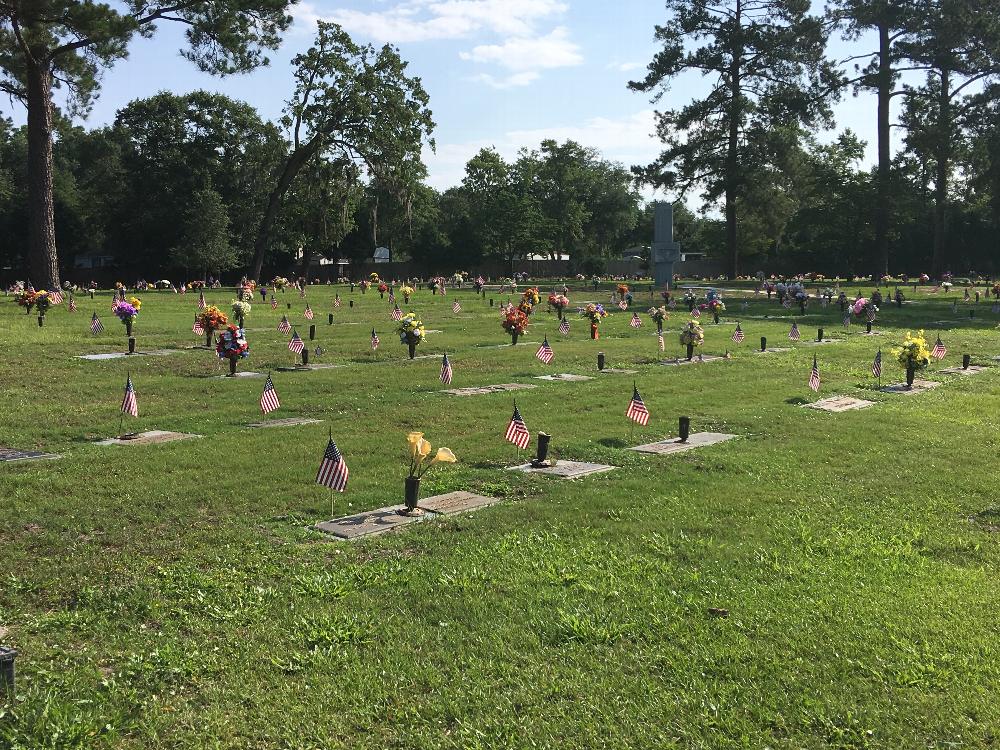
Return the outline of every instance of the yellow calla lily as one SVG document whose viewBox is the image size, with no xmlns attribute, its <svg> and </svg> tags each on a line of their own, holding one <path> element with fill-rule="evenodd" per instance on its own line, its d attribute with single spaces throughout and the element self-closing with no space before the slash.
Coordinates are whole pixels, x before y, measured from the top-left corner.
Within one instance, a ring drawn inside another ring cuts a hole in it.
<svg viewBox="0 0 1000 750">
<path fill-rule="evenodd" d="M 441 462 L 442 463 L 453 463 L 457 461 L 457 459 L 453 452 L 448 447 L 440 447 L 432 460 L 431 465 Z"/>
<path fill-rule="evenodd" d="M 419 444 L 423 439 L 423 432 L 410 432 L 407 436 L 407 441 L 410 448 L 410 454 L 411 460 L 416 459 Z"/>
</svg>

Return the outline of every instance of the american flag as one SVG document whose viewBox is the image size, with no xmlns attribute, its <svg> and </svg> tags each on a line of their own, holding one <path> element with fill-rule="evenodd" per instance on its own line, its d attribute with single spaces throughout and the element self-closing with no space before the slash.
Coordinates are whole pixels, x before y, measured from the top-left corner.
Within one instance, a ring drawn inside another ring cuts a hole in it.
<svg viewBox="0 0 1000 750">
<path fill-rule="evenodd" d="M 124 398 L 120 409 L 122 413 L 129 414 L 134 417 L 138 417 L 138 409 L 136 393 L 129 374 L 127 379 Z"/>
<path fill-rule="evenodd" d="M 92 318 L 91 324 L 91 328 L 92 334 L 96 335 L 104 331 L 103 326 L 96 314 L 94 311 Z"/>
<path fill-rule="evenodd" d="M 338 292 L 335 296 L 334 304 L 334 308 L 337 309 L 341 308 L 342 303 Z"/>
<path fill-rule="evenodd" d="M 278 305 L 278 303 L 276 299 L 272 293 L 270 300 L 270 305 L 272 310 L 273 310 L 277 309 Z"/>
<path fill-rule="evenodd" d="M 199 336 L 204 335 L 204 329 L 197 315 L 196 315 L 193 322 L 192 331 L 195 334 Z"/>
<path fill-rule="evenodd" d="M 300 298 L 304 298 L 305 296 L 305 286 L 304 284 L 299 286 L 299 294 Z"/>
<path fill-rule="evenodd" d="M 303 341 L 296 331 L 293 331 L 293 335 L 288 345 L 288 349 L 293 352 L 300 354 L 303 352 L 304 346 Z"/>
<path fill-rule="evenodd" d="M 270 374 L 268 374 L 260 400 L 260 407 L 264 415 L 276 410 L 281 406 L 275 390 Z"/>
<path fill-rule="evenodd" d="M 785 309 L 790 309 L 791 307 L 791 302 L 787 297 L 783 302 L 782 304 Z"/>
<path fill-rule="evenodd" d="M 789 340 L 794 341 L 800 341 L 800 333 L 797 327 L 797 323 L 793 323 L 788 335 Z"/>
<path fill-rule="evenodd" d="M 630 326 L 634 328 L 639 328 L 642 324 L 641 320 L 636 312 L 633 312 L 632 318 L 630 320 Z"/>
<path fill-rule="evenodd" d="M 882 359 L 881 350 L 879 349 L 874 359 L 871 370 L 873 377 L 880 378 L 882 373 Z"/>
<path fill-rule="evenodd" d="M 514 444 L 520 449 L 526 448 L 530 440 L 530 435 L 515 402 L 513 414 L 510 421 L 505 434 L 505 440 Z"/>
<path fill-rule="evenodd" d="M 536 353 L 536 358 L 547 364 L 551 363 L 554 354 L 548 342 L 546 336 Z"/>
<path fill-rule="evenodd" d="M 620 310 L 624 311 L 628 309 L 628 304 L 626 300 L 623 299 L 617 303 Z"/>
<path fill-rule="evenodd" d="M 559 330 L 560 334 L 564 335 L 568 335 L 570 332 L 570 325 L 567 319 L 563 318 L 559 326 Z"/>
<path fill-rule="evenodd" d="M 442 282 L 441 287 L 441 292 L 442 296 L 446 296 L 447 295 L 447 291 L 446 287 Z"/>
<path fill-rule="evenodd" d="M 372 330 L 370 344 L 373 351 L 377 350 L 380 344 L 380 340 L 374 328 Z"/>
<path fill-rule="evenodd" d="M 68 305 L 68 310 L 72 313 L 77 311 L 77 305 L 74 298 L 71 295 Z"/>
<path fill-rule="evenodd" d="M 939 335 L 931 352 L 931 356 L 938 360 L 942 359 L 947 355 L 947 350 Z"/>
<path fill-rule="evenodd" d="M 314 313 L 309 305 L 307 303 L 304 313 L 304 317 L 308 320 L 314 320 Z"/>
<path fill-rule="evenodd" d="M 447 385 L 452 384 L 453 372 L 452 366 L 446 353 L 443 356 L 440 378 L 441 382 Z"/>
<path fill-rule="evenodd" d="M 738 322 L 736 328 L 732 336 L 732 342 L 739 343 L 743 341 L 745 337 L 740 325 Z"/>
<path fill-rule="evenodd" d="M 457 314 L 457 313 L 461 312 L 461 307 L 460 302 L 456 300 L 453 304 L 452 307 L 453 313 Z"/>
<path fill-rule="evenodd" d="M 54 290 L 49 296 L 51 305 L 57 305 L 62 303 L 64 299 L 62 293 L 58 290 Z"/>
<path fill-rule="evenodd" d="M 638 423 L 643 426 L 646 426 L 649 420 L 649 412 L 644 403 L 635 385 L 633 395 L 626 412 L 626 416 L 631 420 Z"/>
<path fill-rule="evenodd" d="M 316 483 L 338 492 L 344 492 L 347 486 L 349 471 L 345 461 L 334 441 L 330 438 L 317 474 Z"/>
<path fill-rule="evenodd" d="M 694 318 L 700 318 L 701 314 L 700 310 L 696 307 L 691 311 L 691 316 Z"/>
<path fill-rule="evenodd" d="M 283 315 L 282 318 L 277 327 L 277 331 L 284 333 L 288 333 L 291 329 L 290 323 L 286 315 Z"/>
<path fill-rule="evenodd" d="M 665 351 L 665 345 L 664 338 L 662 332 L 658 332 L 658 347 L 661 352 Z"/>
<path fill-rule="evenodd" d="M 206 306 L 205 298 L 203 292 L 199 292 L 198 308 L 203 310 Z"/>
<path fill-rule="evenodd" d="M 868 322 L 871 323 L 875 322 L 876 317 L 876 313 L 874 307 L 870 306 L 867 310 L 866 317 Z"/>
<path fill-rule="evenodd" d="M 400 308 L 395 304 L 391 313 L 391 319 L 397 321 L 402 320 L 402 313 Z"/>
<path fill-rule="evenodd" d="M 392 290 L 390 290 L 388 296 L 388 300 L 390 304 L 395 304 L 396 300 L 395 296 Z"/>
<path fill-rule="evenodd" d="M 819 391 L 821 382 L 820 377 L 816 355 L 814 355 L 814 360 L 808 382 L 808 387 L 815 392 Z"/>
<path fill-rule="evenodd" d="M 967 301 L 970 299 L 970 294 L 968 289 L 964 289 L 964 300 Z"/>
</svg>

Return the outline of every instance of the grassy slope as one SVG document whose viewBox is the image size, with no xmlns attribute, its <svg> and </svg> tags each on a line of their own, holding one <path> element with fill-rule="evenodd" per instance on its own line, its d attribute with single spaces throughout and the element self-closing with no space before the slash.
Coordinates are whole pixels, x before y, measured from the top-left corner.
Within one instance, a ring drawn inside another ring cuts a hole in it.
<svg viewBox="0 0 1000 750">
<path fill-rule="evenodd" d="M 759 300 L 745 313 L 730 294 L 728 318 L 741 317 L 748 341 L 734 347 L 731 326 L 707 326 L 706 352 L 737 351 L 732 362 L 661 368 L 651 321 L 636 332 L 616 313 L 592 343 L 578 318 L 568 339 L 557 335 L 555 317 L 541 313 L 524 339 L 535 343 L 547 332 L 557 356 L 550 367 L 533 359 L 534 347 L 484 348 L 506 341 L 495 311 L 466 291 L 439 298 L 419 290 L 411 306 L 435 330 L 419 353 L 450 353 L 457 387 L 517 381 L 539 384 L 516 395 L 529 429 L 551 431 L 556 456 L 610 462 L 618 471 L 572 483 L 506 473 L 515 451 L 499 439 L 512 409 L 509 393 L 460 399 L 439 394 L 439 360 L 406 361 L 383 302 L 371 290 L 325 325 L 335 288 L 310 288 L 323 360 L 350 364 L 343 369 L 273 375 L 284 408 L 273 415 L 321 417 L 321 425 L 252 431 L 262 380 L 219 380 L 223 367 L 208 351 L 100 362 L 73 359 L 76 354 L 123 348 L 125 338 L 104 294 L 74 315 L 54 308 L 42 330 L 9 299 L 0 302 L 1 444 L 64 453 L 60 461 L 0 465 L 0 622 L 21 652 L 19 700 L 0 707 L 0 748 L 642 747 L 993 747 L 1000 727 L 998 621 L 1000 594 L 996 453 L 1000 386 L 994 370 L 912 398 L 876 393 L 868 370 L 876 346 L 882 346 L 890 380 L 902 377 L 887 351 L 906 329 L 940 319 L 952 366 L 964 351 L 993 364 L 997 317 L 981 304 L 975 321 L 937 297 L 883 312 L 883 336 L 766 355 L 752 353 L 761 334 L 780 347 L 794 318 L 808 340 L 818 324 L 843 337 L 838 309 L 814 306 L 804 319 Z M 464 488 L 507 497 L 499 507 L 355 544 L 331 543 L 305 527 L 330 515 L 330 495 L 312 482 L 330 427 L 351 467 L 350 491 L 333 499 L 337 515 L 400 501 L 406 432 L 415 428 L 455 450 L 461 463 L 428 473 L 423 495 Z M 141 348 L 188 346 L 196 297 L 147 292 L 137 330 Z M 114 433 L 126 369 L 136 382 L 141 415 L 133 427 L 197 432 L 205 439 L 151 447 L 101 448 L 89 442 Z M 624 416 L 632 378 L 610 374 L 582 384 L 531 381 L 532 374 L 592 371 L 598 348 L 617 366 L 632 366 L 653 420 L 631 440 Z M 742 439 L 677 457 L 642 456 L 623 447 L 672 435 L 678 414 L 691 414 L 695 429 L 730 431 Z M 257 304 L 247 324 L 254 369 L 274 368 L 292 358 L 276 328 L 280 310 Z M 824 395 L 859 394 L 879 402 L 874 409 L 836 415 L 800 409 L 813 352 L 819 353 Z M 297 293 L 282 296 L 301 334 L 308 329 Z M 86 330 L 92 308 L 102 314 L 107 333 L 93 341 Z M 679 313 L 668 323 L 667 354 L 678 354 Z M 376 356 L 367 349 L 373 323 L 384 342 Z M 711 618 L 708 607 L 728 607 L 729 619 Z M 228 306 L 229 290 L 206 295 Z M 574 291 L 573 304 L 596 296 Z"/>
</svg>

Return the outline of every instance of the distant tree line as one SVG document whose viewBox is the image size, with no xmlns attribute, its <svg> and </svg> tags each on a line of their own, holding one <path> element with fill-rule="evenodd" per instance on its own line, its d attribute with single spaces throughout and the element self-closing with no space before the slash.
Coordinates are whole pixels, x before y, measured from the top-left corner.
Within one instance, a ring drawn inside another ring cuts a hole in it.
<svg viewBox="0 0 1000 750">
<path fill-rule="evenodd" d="M 534 256 L 569 256 L 576 271 L 593 274 L 628 247 L 650 244 L 653 209 L 641 199 L 640 188 L 652 185 L 677 202 L 676 232 L 685 249 L 723 258 L 731 276 L 776 266 L 835 273 L 995 271 L 1000 267 L 1000 17 L 990 0 L 836 0 L 818 17 L 807 0 L 666 0 L 667 22 L 655 30 L 662 47 L 632 89 L 662 102 L 677 75 L 699 73 L 711 84 L 705 97 L 658 112 L 657 133 L 665 148 L 655 163 L 627 168 L 578 143 L 547 140 L 510 158 L 485 148 L 468 161 L 462 183 L 440 193 L 427 185 L 421 150 L 432 145 L 433 121 L 426 92 L 393 46 L 358 45 L 338 25 L 320 22 L 312 46 L 293 60 L 294 85 L 280 121 L 267 123 L 250 105 L 210 92 L 164 93 L 127 104 L 110 125 L 89 130 L 73 125 L 72 116 L 85 113 L 97 89 L 100 69 L 124 57 L 133 36 L 154 34 L 154 21 L 181 22 L 188 28 L 185 56 L 204 70 L 224 75 L 263 65 L 288 23 L 287 0 L 208 0 L 86 8 L 75 0 L 54 0 L 46 13 L 0 2 L 0 91 L 27 106 L 29 122 L 21 129 L 0 118 L 0 263 L 49 286 L 82 254 L 105 254 L 131 267 L 190 275 L 237 270 L 258 278 L 268 269 L 306 269 L 315 257 L 360 261 L 384 245 L 398 258 L 442 272 Z M 833 135 L 832 105 L 843 95 L 873 91 L 878 164 L 863 168 L 864 144 L 849 130 Z M 827 43 L 834 33 L 852 40 L 859 53 L 841 61 L 828 58 Z M 902 131 L 904 148 L 893 157 L 888 148 L 890 127 Z M 898 122 L 890 122 L 890 102 L 900 101 Z M 684 202 L 698 198 L 703 209 L 693 214 Z"/>
</svg>

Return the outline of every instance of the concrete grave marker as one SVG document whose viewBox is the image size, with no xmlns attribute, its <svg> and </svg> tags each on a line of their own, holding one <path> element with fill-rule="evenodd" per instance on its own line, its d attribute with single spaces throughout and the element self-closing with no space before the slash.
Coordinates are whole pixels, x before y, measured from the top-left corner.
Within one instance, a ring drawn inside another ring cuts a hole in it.
<svg viewBox="0 0 1000 750">
<path fill-rule="evenodd" d="M 531 463 L 509 467 L 508 470 L 519 471 L 529 474 L 544 474 L 566 479 L 574 479 L 610 471 L 618 467 L 594 463 L 560 460 L 551 466 L 539 468 L 532 467 Z"/>
<path fill-rule="evenodd" d="M 60 455 L 36 451 L 23 450 L 0 446 L 0 462 L 11 462 L 27 460 L 34 460 L 53 459 L 60 458 Z"/>
<path fill-rule="evenodd" d="M 677 453 L 726 441 L 738 437 L 734 434 L 707 432 L 692 433 L 686 442 L 682 443 L 676 438 L 656 442 L 633 447 L 629 450 L 660 455 L 667 455 Z"/>
<path fill-rule="evenodd" d="M 912 388 L 908 388 L 905 383 L 899 383 L 886 386 L 880 389 L 881 392 L 888 393 L 912 395 L 925 392 L 941 385 L 938 381 L 915 379 Z"/>
<path fill-rule="evenodd" d="M 264 373 L 249 371 L 238 371 L 233 375 L 222 375 L 217 377 L 224 379 L 249 378 L 257 378 L 264 377 Z"/>
<path fill-rule="evenodd" d="M 948 368 L 940 370 L 939 373 L 943 374 L 958 375 L 974 375 L 989 369 L 983 366 L 973 365 L 969 365 L 969 368 L 956 367 Z"/>
<path fill-rule="evenodd" d="M 427 512 L 447 515 L 474 511 L 500 502 L 499 498 L 489 497 L 465 491 L 457 491 L 450 493 L 434 496 L 418 501 L 418 507 Z"/>
<path fill-rule="evenodd" d="M 400 515 L 397 511 L 405 509 L 405 505 L 396 505 L 318 523 L 313 528 L 341 539 L 350 540 L 383 533 L 413 523 L 421 521 L 428 516 L 408 516 Z"/>
<path fill-rule="evenodd" d="M 459 396 L 484 395 L 494 393 L 511 391 L 529 389 L 538 387 L 532 384 L 511 383 L 476 387 L 469 387 L 443 390 L 442 392 L 452 395 Z"/>
<path fill-rule="evenodd" d="M 659 361 L 659 364 L 663 366 L 678 366 L 696 364 L 701 364 L 720 361 L 725 361 L 726 357 L 715 355 L 704 355 L 700 357 L 697 355 L 690 360 L 683 358 L 668 359 Z"/>
<path fill-rule="evenodd" d="M 805 408 L 809 408 L 837 413 L 846 411 L 863 409 L 874 405 L 874 402 L 847 396 L 833 396 L 803 405 Z"/>
<path fill-rule="evenodd" d="M 602 370 L 598 370 L 599 373 L 604 374 L 623 374 L 628 375 L 637 374 L 637 371 L 633 369 L 605 368 Z"/>
<path fill-rule="evenodd" d="M 319 423 L 323 420 L 307 418 L 294 417 L 288 418 L 269 420 L 247 424 L 251 428 L 266 428 L 273 427 L 294 426 Z"/>
<path fill-rule="evenodd" d="M 158 430 L 152 430 L 139 433 L 136 433 L 134 437 L 130 438 L 115 437 L 99 441 L 95 444 L 104 446 L 113 445 L 142 445 L 157 444 L 202 437 L 201 435 Z"/>
<path fill-rule="evenodd" d="M 537 379 L 549 381 L 581 382 L 593 379 L 592 377 L 585 376 L 568 373 L 562 373 L 560 374 L 533 376 Z"/>
<path fill-rule="evenodd" d="M 167 356 L 176 353 L 181 350 L 171 349 L 166 350 L 156 350 L 136 352 L 130 355 L 126 352 L 114 352 L 80 355 L 75 358 L 97 361 L 109 360 L 139 356 Z"/>
</svg>

